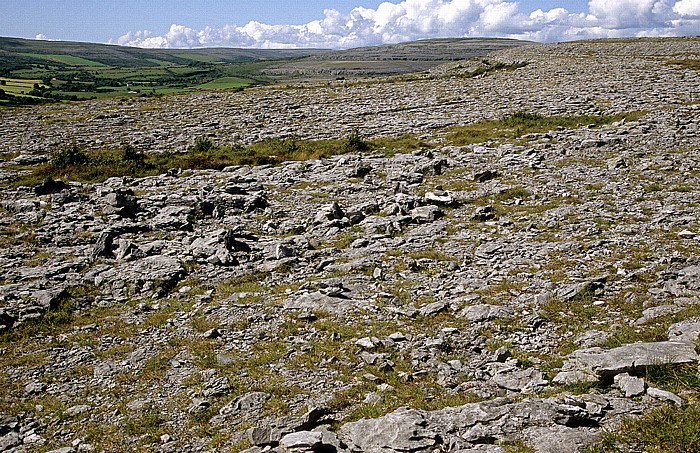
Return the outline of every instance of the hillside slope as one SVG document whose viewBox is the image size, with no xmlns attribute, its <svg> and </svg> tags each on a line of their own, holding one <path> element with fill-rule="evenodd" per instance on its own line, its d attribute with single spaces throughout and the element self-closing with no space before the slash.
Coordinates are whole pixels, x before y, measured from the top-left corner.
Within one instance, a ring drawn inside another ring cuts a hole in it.
<svg viewBox="0 0 700 453">
<path fill-rule="evenodd" d="M 0 61 L 5 62 L 8 58 L 22 56 L 36 65 L 46 62 L 40 55 L 64 55 L 78 57 L 110 66 L 127 67 L 149 67 L 154 65 L 153 60 L 176 64 L 184 64 L 201 62 L 203 57 L 209 57 L 211 61 L 233 63 L 260 60 L 273 60 L 289 58 L 297 58 L 324 52 L 316 49 L 284 50 L 227 48 L 187 49 L 146 49 L 104 44 L 58 41 L 42 41 L 0 37 Z"/>
</svg>

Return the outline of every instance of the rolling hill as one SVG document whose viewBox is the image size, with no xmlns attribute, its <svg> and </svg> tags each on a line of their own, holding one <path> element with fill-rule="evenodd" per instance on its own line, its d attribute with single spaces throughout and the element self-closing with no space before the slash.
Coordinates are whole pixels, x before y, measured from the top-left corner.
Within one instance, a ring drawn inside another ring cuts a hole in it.
<svg viewBox="0 0 700 453">
<path fill-rule="evenodd" d="M 146 49 L 94 43 L 31 40 L 15 38 L 0 38 L 0 105 L 34 104 L 58 101 L 127 96 L 157 95 L 199 89 L 239 89 L 249 86 L 294 80 L 325 79 L 337 77 L 359 77 L 402 74 L 424 71 L 448 61 L 481 58 L 491 52 L 527 44 L 527 42 L 507 39 L 471 38 L 436 39 L 335 51 L 324 49 L 253 49 L 231 48 L 171 49 Z"/>
</svg>

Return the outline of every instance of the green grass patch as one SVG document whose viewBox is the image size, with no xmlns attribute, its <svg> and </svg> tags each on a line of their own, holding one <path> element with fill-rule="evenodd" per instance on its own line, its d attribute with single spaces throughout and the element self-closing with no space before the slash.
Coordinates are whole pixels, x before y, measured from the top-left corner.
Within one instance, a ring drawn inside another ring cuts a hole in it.
<svg viewBox="0 0 700 453">
<path fill-rule="evenodd" d="M 71 55 L 61 54 L 49 54 L 27 53 L 23 53 L 22 55 L 64 64 L 71 66 L 105 67 L 105 64 L 95 61 Z"/>
<path fill-rule="evenodd" d="M 370 142 L 364 141 L 356 131 L 343 140 L 300 140 L 295 138 L 279 139 L 267 139 L 249 146 L 231 145 L 216 145 L 207 137 L 197 137 L 193 146 L 186 153 L 164 153 L 147 155 L 129 145 L 117 149 L 89 150 L 73 144 L 56 150 L 51 154 L 49 164 L 35 167 L 32 173 L 21 176 L 12 182 L 13 186 L 34 186 L 47 177 L 58 178 L 84 182 L 101 182 L 111 177 L 122 176 L 142 177 L 161 174 L 172 168 L 191 169 L 211 169 L 220 170 L 228 166 L 243 165 L 270 165 L 292 160 L 298 161 L 328 157 L 344 153 L 370 151 L 373 147 Z"/>
<path fill-rule="evenodd" d="M 694 59 L 675 59 L 666 61 L 666 63 L 680 69 L 700 70 L 700 60 Z"/>
<path fill-rule="evenodd" d="M 174 55 L 180 58 L 198 62 L 207 63 L 215 63 L 219 61 L 219 59 L 213 56 L 204 54 L 194 53 L 178 53 Z"/>
<path fill-rule="evenodd" d="M 457 258 L 436 250 L 422 250 L 420 251 L 409 252 L 407 256 L 412 259 L 416 260 L 420 260 L 422 259 L 443 262 L 456 262 Z"/>
<path fill-rule="evenodd" d="M 210 82 L 203 84 L 197 86 L 197 88 L 204 89 L 237 89 L 253 85 L 257 82 L 251 79 L 240 77 L 222 77 L 214 80 Z"/>
<path fill-rule="evenodd" d="M 532 194 L 528 190 L 521 186 L 510 188 L 498 193 L 494 197 L 495 201 L 504 202 L 516 199 L 528 199 Z"/>
<path fill-rule="evenodd" d="M 264 281 L 269 277 L 269 274 L 264 272 L 255 272 L 223 281 L 215 287 L 215 293 L 221 297 L 226 297 L 234 293 L 244 292 L 251 293 L 266 292 L 269 288 L 264 285 Z"/>
<path fill-rule="evenodd" d="M 136 436 L 148 436 L 154 438 L 165 432 L 162 426 L 165 422 L 164 417 L 154 409 L 150 409 L 138 417 L 127 419 L 124 427 L 124 431 L 127 435 Z"/>
<path fill-rule="evenodd" d="M 374 139 L 369 141 L 370 148 L 379 151 L 384 151 L 385 155 L 389 157 L 398 153 L 406 153 L 421 149 L 430 149 L 435 147 L 435 145 L 429 142 L 422 140 L 411 134 L 404 134 L 397 137 L 386 137 Z"/>
<path fill-rule="evenodd" d="M 42 81 L 37 79 L 27 79 L 5 78 L 0 78 L 0 89 L 4 90 L 7 93 L 12 95 L 19 96 L 25 95 L 32 90 L 35 84 L 42 85 Z"/>
<path fill-rule="evenodd" d="M 535 113 L 520 111 L 496 120 L 487 120 L 468 125 L 453 127 L 448 130 L 447 140 L 451 145 L 462 146 L 490 141 L 501 141 L 520 138 L 524 135 L 532 133 L 543 133 L 560 128 L 570 129 L 590 125 L 600 126 L 622 120 L 633 121 L 639 119 L 644 112 L 630 112 L 607 116 L 599 115 L 564 116 L 546 116 Z"/>
<path fill-rule="evenodd" d="M 675 393 L 694 392 L 696 395 L 700 390 L 700 378 L 697 365 L 688 365 L 690 364 L 676 365 L 667 363 L 649 366 L 646 369 L 646 380 L 650 383 L 662 389 Z"/>
<path fill-rule="evenodd" d="M 653 410 L 642 418 L 628 420 L 622 423 L 617 432 L 604 434 L 603 442 L 587 450 L 590 453 L 641 451 L 651 453 L 683 453 L 700 452 L 700 406 L 696 404 L 686 407 L 666 406 Z"/>
</svg>

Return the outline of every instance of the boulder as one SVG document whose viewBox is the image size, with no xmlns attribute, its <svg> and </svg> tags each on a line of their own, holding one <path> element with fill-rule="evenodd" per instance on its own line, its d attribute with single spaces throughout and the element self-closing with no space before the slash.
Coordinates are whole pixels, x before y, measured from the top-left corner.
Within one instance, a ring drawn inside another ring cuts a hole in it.
<svg viewBox="0 0 700 453">
<path fill-rule="evenodd" d="M 618 374 L 624 373 L 637 374 L 642 372 L 648 365 L 671 364 L 698 363 L 699 358 L 693 344 L 684 342 L 671 341 L 663 342 L 641 343 L 628 344 L 609 350 L 604 350 L 597 347 L 579 350 L 569 355 L 562 368 L 562 373 L 569 373 L 563 376 L 570 377 L 572 372 L 577 373 L 582 376 L 593 375 L 606 380 L 611 379 Z M 564 377 L 556 376 L 554 382 L 561 382 Z"/>
</svg>

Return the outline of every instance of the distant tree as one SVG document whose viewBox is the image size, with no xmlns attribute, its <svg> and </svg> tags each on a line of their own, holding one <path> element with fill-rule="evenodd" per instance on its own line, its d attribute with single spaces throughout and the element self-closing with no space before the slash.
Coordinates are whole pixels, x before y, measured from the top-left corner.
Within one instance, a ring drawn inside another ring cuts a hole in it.
<svg viewBox="0 0 700 453">
<path fill-rule="evenodd" d="M 211 140 L 204 136 L 198 136 L 195 140 L 195 144 L 190 147 L 189 151 L 194 154 L 201 153 L 205 153 L 211 150 L 215 147 Z"/>
<path fill-rule="evenodd" d="M 121 159 L 126 162 L 130 163 L 137 167 L 142 167 L 145 163 L 145 154 L 133 146 L 129 144 L 124 146 L 122 150 L 122 154 Z"/>
</svg>

